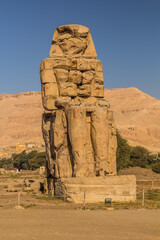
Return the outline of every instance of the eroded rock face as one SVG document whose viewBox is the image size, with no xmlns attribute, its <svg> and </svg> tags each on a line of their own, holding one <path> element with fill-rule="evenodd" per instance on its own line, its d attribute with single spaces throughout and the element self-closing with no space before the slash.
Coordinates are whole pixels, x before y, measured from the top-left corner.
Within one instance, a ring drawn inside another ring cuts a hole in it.
<svg viewBox="0 0 160 240">
<path fill-rule="evenodd" d="M 109 109 L 109 104 L 104 98 L 103 69 L 101 61 L 96 59 L 97 55 L 95 49 L 89 29 L 87 27 L 79 25 L 66 25 L 58 27 L 55 31 L 48 59 L 44 59 L 41 63 L 40 70 L 42 89 L 42 100 L 45 111 L 43 115 L 42 126 L 44 139 L 46 146 L 47 159 L 46 160 L 46 170 L 48 178 L 59 178 L 103 176 L 116 174 L 116 146 L 117 148 L 116 133 L 112 113 Z"/>
</svg>

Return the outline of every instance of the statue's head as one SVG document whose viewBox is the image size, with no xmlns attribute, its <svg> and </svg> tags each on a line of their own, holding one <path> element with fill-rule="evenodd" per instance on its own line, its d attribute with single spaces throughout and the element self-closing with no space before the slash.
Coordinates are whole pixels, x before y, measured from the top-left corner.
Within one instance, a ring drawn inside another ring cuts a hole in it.
<svg viewBox="0 0 160 240">
<path fill-rule="evenodd" d="M 64 25 L 57 28 L 56 28 L 55 32 L 53 36 L 52 43 L 49 55 L 51 57 L 63 57 L 67 56 L 80 57 L 80 56 L 88 58 L 96 58 L 97 56 L 96 52 L 91 35 L 89 30 L 90 29 L 86 27 L 81 25 L 72 24 L 70 25 Z"/>
</svg>

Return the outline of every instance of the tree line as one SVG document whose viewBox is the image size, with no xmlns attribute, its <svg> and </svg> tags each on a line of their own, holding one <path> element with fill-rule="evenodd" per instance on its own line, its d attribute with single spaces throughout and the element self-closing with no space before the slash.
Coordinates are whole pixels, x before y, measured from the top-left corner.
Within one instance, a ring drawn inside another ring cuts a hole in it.
<svg viewBox="0 0 160 240">
<path fill-rule="evenodd" d="M 46 156 L 45 152 L 39 152 L 34 150 L 28 153 L 25 152 L 27 151 L 24 151 L 18 154 L 11 154 L 13 155 L 9 158 L 4 158 L 1 160 L 0 161 L 0 168 L 3 168 L 7 170 L 11 170 L 14 168 L 16 168 L 20 170 L 34 170 L 42 166 L 45 166 L 45 162 Z"/>
<path fill-rule="evenodd" d="M 140 146 L 132 147 L 128 144 L 127 140 L 122 138 L 118 131 L 117 132 L 117 144 L 118 144 L 116 156 L 117 160 L 117 170 L 124 169 L 122 168 L 134 167 L 138 166 L 139 167 L 152 169 L 154 172 L 159 173 L 160 173 L 160 153 L 156 154 L 152 154 L 145 148 Z"/>
</svg>

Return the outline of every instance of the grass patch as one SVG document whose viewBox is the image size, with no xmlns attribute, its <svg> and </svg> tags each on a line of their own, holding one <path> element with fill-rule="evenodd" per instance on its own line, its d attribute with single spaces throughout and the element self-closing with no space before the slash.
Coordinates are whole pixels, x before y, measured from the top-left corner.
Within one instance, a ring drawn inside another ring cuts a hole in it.
<svg viewBox="0 0 160 240">
<path fill-rule="evenodd" d="M 5 178 L 9 178 L 16 179 L 21 177 L 23 175 L 20 173 L 16 174 L 12 173 L 7 174 L 3 175 Z"/>
<path fill-rule="evenodd" d="M 29 208 L 31 208 L 37 206 L 36 204 L 31 204 L 25 205 L 27 204 L 21 204 L 22 207 L 26 209 Z"/>
<path fill-rule="evenodd" d="M 57 197 L 50 195 L 42 195 L 40 196 L 36 196 L 36 199 L 50 201 L 58 201 L 65 202 L 63 200 Z"/>
<path fill-rule="evenodd" d="M 156 201 L 160 201 L 160 190 L 148 190 L 145 194 L 145 199 L 148 200 Z"/>
<path fill-rule="evenodd" d="M 160 201 L 160 190 L 158 189 L 152 189 L 148 190 L 145 190 L 144 196 L 145 200 L 158 201 Z M 138 193 L 137 194 L 137 200 L 142 200 L 142 192 Z"/>
</svg>

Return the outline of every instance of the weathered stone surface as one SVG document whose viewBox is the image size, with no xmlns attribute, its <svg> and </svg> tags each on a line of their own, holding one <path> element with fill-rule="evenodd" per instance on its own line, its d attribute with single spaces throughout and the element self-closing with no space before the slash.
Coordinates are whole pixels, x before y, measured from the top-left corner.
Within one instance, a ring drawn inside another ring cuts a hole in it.
<svg viewBox="0 0 160 240">
<path fill-rule="evenodd" d="M 41 64 L 41 70 L 46 69 L 44 70 L 59 69 L 64 69 L 69 70 L 76 69 L 77 63 L 76 59 L 64 58 L 46 58 L 48 59 L 44 59 Z"/>
<path fill-rule="evenodd" d="M 90 61 L 87 59 L 83 59 L 81 58 L 77 60 L 77 70 L 84 71 L 92 70 L 91 69 Z"/>
<path fill-rule="evenodd" d="M 84 202 L 84 192 L 85 194 L 85 202 L 88 203 L 105 202 L 105 198 L 110 198 L 113 200 L 111 201 L 126 202 L 135 201 L 136 199 L 136 177 L 133 175 L 125 175 L 123 176 L 108 176 L 104 178 L 104 177 L 92 177 L 70 178 L 63 178 L 56 181 L 55 186 L 55 194 L 63 199 L 67 200 L 71 202 L 82 203 Z"/>
<path fill-rule="evenodd" d="M 98 71 L 102 72 L 103 70 L 103 66 L 101 61 L 100 60 L 96 60 L 95 66 L 95 70 Z"/>
<path fill-rule="evenodd" d="M 41 82 L 44 83 L 52 83 L 50 82 L 55 83 L 56 83 L 56 77 L 53 70 L 48 70 L 44 71 L 41 71 L 40 76 L 41 74 Z"/>
<path fill-rule="evenodd" d="M 49 111 L 53 110 L 56 110 L 57 109 L 55 105 L 55 100 L 57 99 L 53 96 L 45 96 L 43 97 L 42 98 L 43 106 L 45 110 L 51 110 Z"/>
<path fill-rule="evenodd" d="M 74 83 L 77 84 L 81 84 L 82 80 L 82 73 L 79 71 L 75 70 L 71 70 L 69 73 L 69 81 Z"/>
<path fill-rule="evenodd" d="M 72 105 L 71 106 L 67 106 L 65 109 L 66 117 L 67 117 L 68 129 L 68 134 L 71 146 L 73 156 L 73 160 L 74 176 L 77 177 L 83 176 L 87 176 L 88 168 L 86 160 L 86 154 L 85 150 L 86 140 L 86 110 L 84 107 Z"/>
<path fill-rule="evenodd" d="M 54 164 L 52 171 L 48 167 L 49 175 L 58 178 L 70 176 L 78 177 L 87 176 L 104 176 L 108 174 L 116 174 L 115 154 L 112 153 L 116 150 L 116 139 L 113 133 L 114 125 L 110 124 L 109 115 L 109 104 L 104 101 L 99 102 L 99 98 L 103 99 L 104 93 L 102 65 L 101 61 L 95 59 L 96 54 L 93 42 L 88 28 L 80 25 L 65 25 L 57 28 L 52 39 L 52 44 L 50 52 L 50 58 L 44 59 L 41 63 L 42 100 L 44 109 L 54 111 L 49 119 L 50 125 L 49 137 L 44 139 L 50 147 L 51 154 Z"/>
<path fill-rule="evenodd" d="M 91 85 L 84 84 L 86 85 L 81 85 L 78 89 L 78 96 L 85 97 L 89 97 L 91 94 Z"/>
<path fill-rule="evenodd" d="M 53 156 L 50 146 L 51 146 L 51 138 L 50 133 L 51 125 L 55 118 L 56 117 L 51 115 L 53 114 L 49 113 L 49 114 L 44 113 L 42 116 L 42 128 L 43 136 L 45 144 L 46 152 L 46 175 L 47 179 L 49 177 L 53 177 L 54 175 L 54 161 L 52 156 Z"/>
<path fill-rule="evenodd" d="M 63 57 L 63 53 L 62 50 L 59 45 L 55 44 L 53 45 L 52 43 L 49 55 L 50 57 L 54 57 L 56 55 L 58 57 Z"/>
<path fill-rule="evenodd" d="M 56 57 L 73 56 L 77 57 L 82 56 L 90 58 L 96 58 L 97 56 L 93 42 L 89 29 L 87 27 L 79 25 L 73 25 L 67 25 L 61 26 L 56 29 L 52 40 L 52 44 L 49 55 L 51 57 Z"/>
<path fill-rule="evenodd" d="M 83 187 L 80 183 L 72 181 L 68 184 L 67 179 L 82 179 L 82 183 L 86 184 L 84 177 L 93 178 L 93 186 L 95 177 L 105 177 L 109 175 L 116 175 L 116 149 L 117 145 L 116 136 L 116 130 L 112 114 L 109 109 L 110 105 L 104 98 L 103 70 L 101 61 L 95 59 L 96 53 L 89 29 L 86 27 L 78 25 L 65 25 L 57 28 L 52 39 L 52 44 L 50 52 L 50 58 L 45 59 L 41 62 L 41 66 L 42 100 L 44 108 L 51 113 L 44 113 L 43 118 L 43 134 L 46 147 L 47 158 L 46 160 L 47 184 L 49 192 L 54 190 L 54 194 L 59 196 L 59 192 L 63 197 L 68 195 L 74 201 L 80 201 L 78 194 L 82 195 L 80 189 L 87 189 L 87 184 Z M 89 186 L 91 194 L 103 192 L 102 196 L 106 196 L 106 185 L 110 189 L 106 180 L 95 180 L 95 184 L 105 185 L 97 187 Z M 132 198 L 128 193 L 125 195 L 127 200 Z M 119 187 L 116 187 L 115 190 L 119 197 Z M 103 198 L 95 197 L 97 202 Z M 93 201 L 90 196 L 88 201 Z M 71 190 L 75 191 L 74 195 Z M 126 198 L 118 198 L 122 200 Z"/>
<path fill-rule="evenodd" d="M 111 111 L 108 112 L 108 116 L 109 132 L 109 137 L 110 141 L 109 142 L 108 159 L 110 163 L 110 173 L 114 175 L 115 175 L 117 171 L 116 166 L 116 155 L 117 143 L 116 132 L 116 128 L 113 117 L 113 112 Z"/>
<path fill-rule="evenodd" d="M 99 97 L 102 98 L 104 97 L 104 85 L 94 84 L 92 84 L 91 89 L 91 96 L 93 96 L 99 98 Z"/>
<path fill-rule="evenodd" d="M 73 83 L 67 82 L 65 83 L 60 85 L 60 95 L 63 96 L 68 96 L 73 97 L 77 96 L 77 86 Z"/>
<path fill-rule="evenodd" d="M 69 77 L 69 75 L 68 70 L 62 69 L 55 69 L 54 71 L 57 81 L 57 83 L 63 82 L 67 82 Z"/>
<path fill-rule="evenodd" d="M 96 71 L 95 74 L 94 79 L 94 83 L 97 84 L 103 84 L 103 72 L 100 72 Z"/>
<path fill-rule="evenodd" d="M 83 73 L 83 77 L 82 84 L 91 84 L 94 77 L 94 75 L 93 71 L 86 71 Z"/>
<path fill-rule="evenodd" d="M 59 93 L 57 83 L 48 83 L 44 84 L 44 96 L 50 96 L 48 95 L 52 96 L 57 97 L 59 96 Z"/>
<path fill-rule="evenodd" d="M 60 110 L 56 112 L 55 121 L 53 126 L 51 130 L 52 134 L 53 134 L 52 139 L 52 144 L 54 151 L 54 153 L 57 157 L 57 161 L 55 161 L 55 165 L 56 177 L 60 178 L 63 177 L 72 177 L 72 168 L 71 161 L 70 157 L 69 150 L 67 147 L 67 127 L 66 118 L 65 114 L 63 110 Z"/>
<path fill-rule="evenodd" d="M 91 113 L 91 128 L 92 140 L 95 158 L 95 167 L 96 175 L 99 176 L 105 176 L 110 173 L 110 169 L 109 167 L 110 163 L 108 159 L 108 155 L 109 139 L 109 126 L 106 120 L 107 118 L 107 107 L 106 109 L 99 107 L 97 107 L 95 111 Z"/>
</svg>

